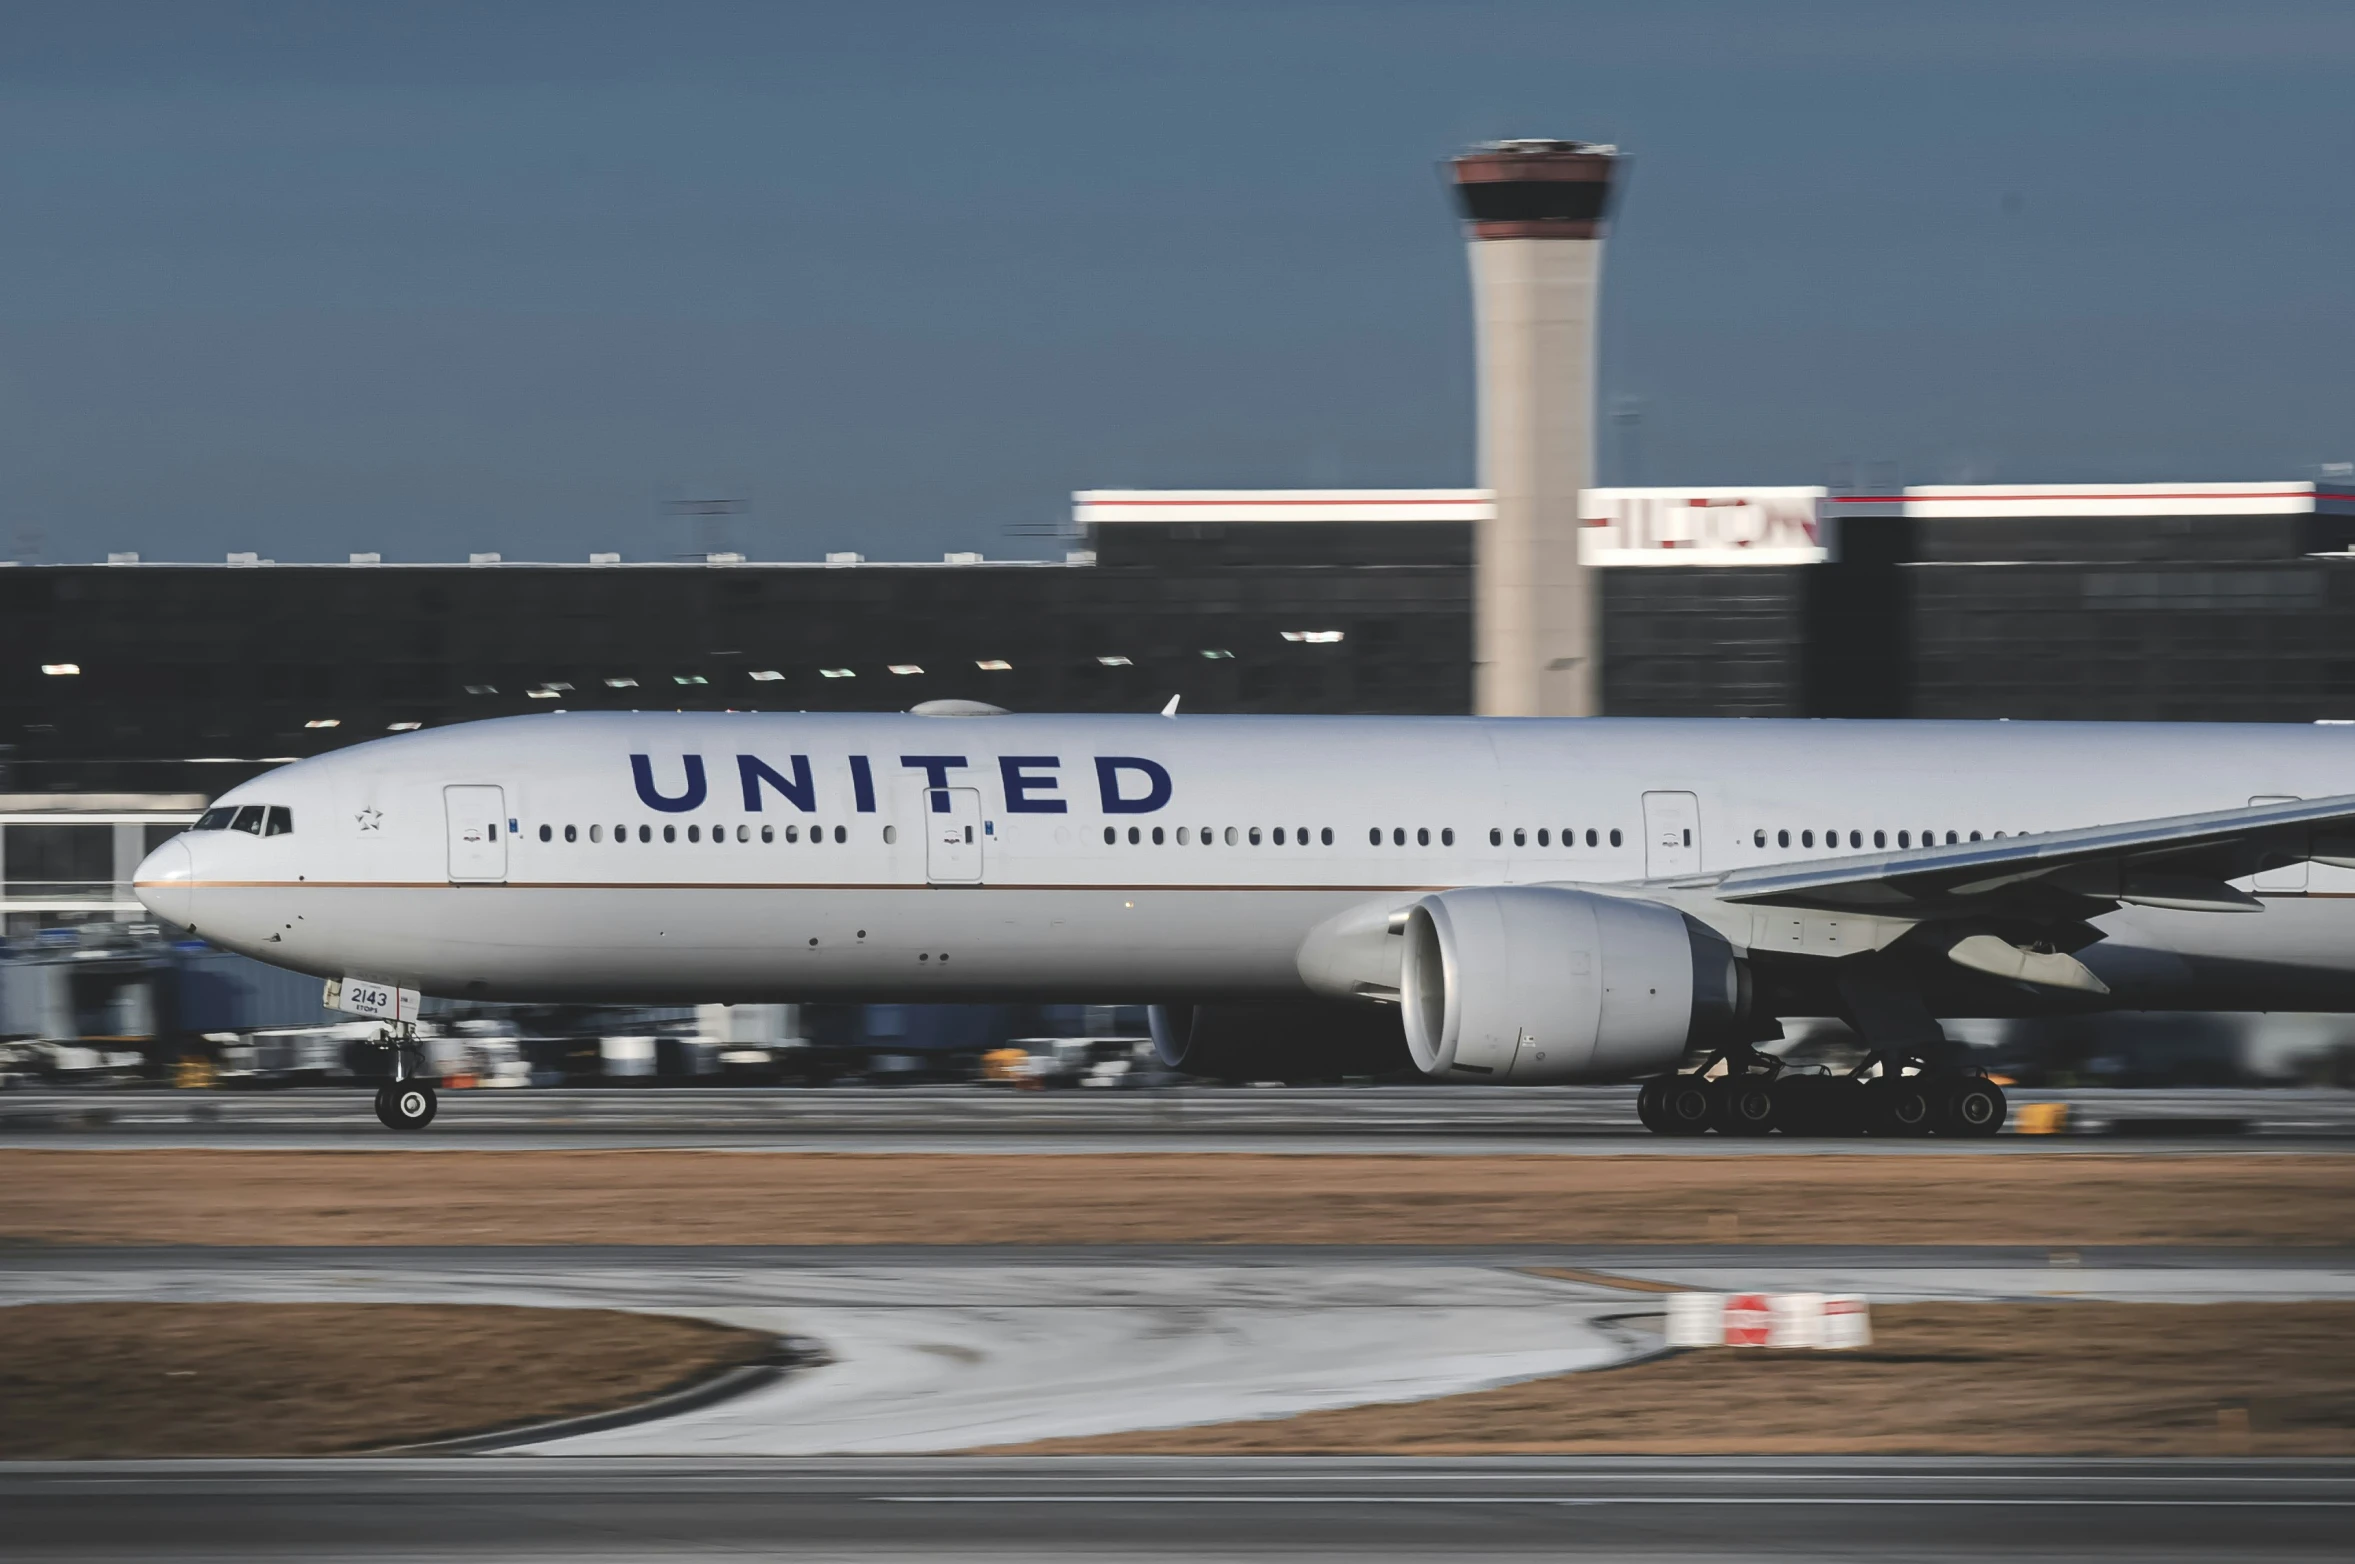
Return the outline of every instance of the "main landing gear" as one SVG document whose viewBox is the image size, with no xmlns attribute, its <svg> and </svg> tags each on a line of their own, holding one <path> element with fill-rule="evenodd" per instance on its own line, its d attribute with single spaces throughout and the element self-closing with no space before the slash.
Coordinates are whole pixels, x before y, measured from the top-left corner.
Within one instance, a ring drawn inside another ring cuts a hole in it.
<svg viewBox="0 0 2355 1564">
<path fill-rule="evenodd" d="M 421 1130 L 432 1122 L 438 1110 L 438 1098 L 430 1081 L 416 1068 L 423 1063 L 413 1026 L 404 1022 L 379 1042 L 393 1051 L 392 1080 L 377 1090 L 374 1103 L 377 1118 L 388 1128 L 396 1130 Z"/>
<path fill-rule="evenodd" d="M 1982 1138 L 1996 1135 L 2006 1120 L 2009 1108 L 2002 1090 L 1980 1073 L 1933 1069 L 1926 1061 L 1873 1056 L 1848 1075 L 1790 1072 L 1769 1056 L 1746 1050 L 1711 1057 L 1696 1072 L 1665 1075 L 1646 1081 L 1639 1092 L 1637 1112 L 1646 1129 L 1665 1136 L 1698 1136 L 1712 1131 L 1727 1135 L 1857 1136 Z M 1721 1062 L 1727 1067 L 1722 1075 L 1711 1075 Z"/>
</svg>

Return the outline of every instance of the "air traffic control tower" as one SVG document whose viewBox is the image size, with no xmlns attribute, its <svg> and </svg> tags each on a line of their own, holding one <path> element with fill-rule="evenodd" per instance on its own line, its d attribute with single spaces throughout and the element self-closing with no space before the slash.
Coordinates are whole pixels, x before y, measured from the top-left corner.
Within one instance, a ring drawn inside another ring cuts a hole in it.
<svg viewBox="0 0 2355 1564">
<path fill-rule="evenodd" d="M 1582 716 L 1601 711 L 1600 643 L 1594 588 L 1580 555 L 1580 492 L 1593 484 L 1595 344 L 1603 240 L 1618 156 L 1613 146 L 1555 140 L 1514 140 L 1485 144 L 1452 160 L 1453 177 L 1468 233 L 1477 330 L 1480 485 L 1495 492 L 1495 511 L 1475 537 L 1475 708 L 1485 716 Z"/>
</svg>

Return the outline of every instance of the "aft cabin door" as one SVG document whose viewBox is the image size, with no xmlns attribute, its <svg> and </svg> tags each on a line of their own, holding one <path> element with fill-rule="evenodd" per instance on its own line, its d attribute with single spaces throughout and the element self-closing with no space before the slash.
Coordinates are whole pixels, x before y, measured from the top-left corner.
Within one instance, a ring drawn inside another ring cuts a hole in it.
<svg viewBox="0 0 2355 1564">
<path fill-rule="evenodd" d="M 455 785 L 445 787 L 449 879 L 455 883 L 501 883 L 507 874 L 507 822 L 501 786 Z"/>
<path fill-rule="evenodd" d="M 1700 873 L 1702 862 L 1697 796 L 1688 791 L 1647 792 L 1642 797 L 1645 831 L 1645 877 L 1658 878 Z"/>
<path fill-rule="evenodd" d="M 983 878 L 984 828 L 979 790 L 968 788 L 925 789 L 926 852 L 928 879 L 933 884 L 979 884 Z"/>
</svg>

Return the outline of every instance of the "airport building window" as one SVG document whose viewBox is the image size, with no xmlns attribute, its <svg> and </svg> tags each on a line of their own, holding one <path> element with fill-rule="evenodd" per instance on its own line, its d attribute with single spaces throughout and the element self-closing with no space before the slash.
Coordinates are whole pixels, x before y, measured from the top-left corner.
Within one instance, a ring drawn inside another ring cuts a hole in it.
<svg viewBox="0 0 2355 1564">
<path fill-rule="evenodd" d="M 283 806 L 268 806 L 267 817 L 263 835 L 274 836 L 292 833 L 293 827 L 290 810 Z"/>
</svg>

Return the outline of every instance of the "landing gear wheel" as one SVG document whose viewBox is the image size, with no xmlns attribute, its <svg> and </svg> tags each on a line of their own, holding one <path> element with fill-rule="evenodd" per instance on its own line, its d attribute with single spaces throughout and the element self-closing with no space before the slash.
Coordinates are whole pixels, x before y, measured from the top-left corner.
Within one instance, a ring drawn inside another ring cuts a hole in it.
<svg viewBox="0 0 2355 1564">
<path fill-rule="evenodd" d="M 1878 1097 L 1875 1129 L 1881 1134 L 1904 1137 L 1928 1136 L 1935 1130 L 1940 1114 L 1938 1095 L 1928 1080 L 1917 1076 L 1900 1076 L 1873 1083 L 1871 1089 Z"/>
<path fill-rule="evenodd" d="M 1738 1136 L 1763 1136 L 1775 1129 L 1776 1101 L 1770 1080 L 1758 1077 L 1733 1077 L 1719 1083 L 1714 1094 L 1714 1127 L 1722 1134 Z"/>
<path fill-rule="evenodd" d="M 1709 1082 L 1697 1076 L 1681 1075 L 1668 1078 L 1658 1100 L 1657 1114 L 1661 1121 L 1661 1133 L 1676 1136 L 1698 1136 L 1706 1133 L 1712 1120 L 1713 1090 Z"/>
<path fill-rule="evenodd" d="M 423 1080 L 409 1080 L 386 1086 L 379 1095 L 379 1117 L 391 1128 L 402 1130 L 419 1130 L 430 1124 L 436 1115 L 438 1104 L 434 1088 Z"/>
<path fill-rule="evenodd" d="M 399 1128 L 392 1115 L 390 1096 L 392 1088 L 389 1084 L 378 1088 L 374 1095 L 373 1105 L 375 1114 L 381 1124 L 388 1128 Z"/>
<path fill-rule="evenodd" d="M 1636 1105 L 1639 1121 L 1645 1129 L 1655 1134 L 1665 1133 L 1659 1101 L 1670 1078 L 1656 1077 L 1644 1081 L 1640 1087 Z"/>
<path fill-rule="evenodd" d="M 1944 1134 L 1969 1138 L 1991 1137 L 1999 1132 L 2008 1114 L 2008 1103 L 2000 1089 L 1982 1077 L 1967 1077 L 1950 1084 L 1941 1106 L 1939 1129 Z"/>
</svg>

